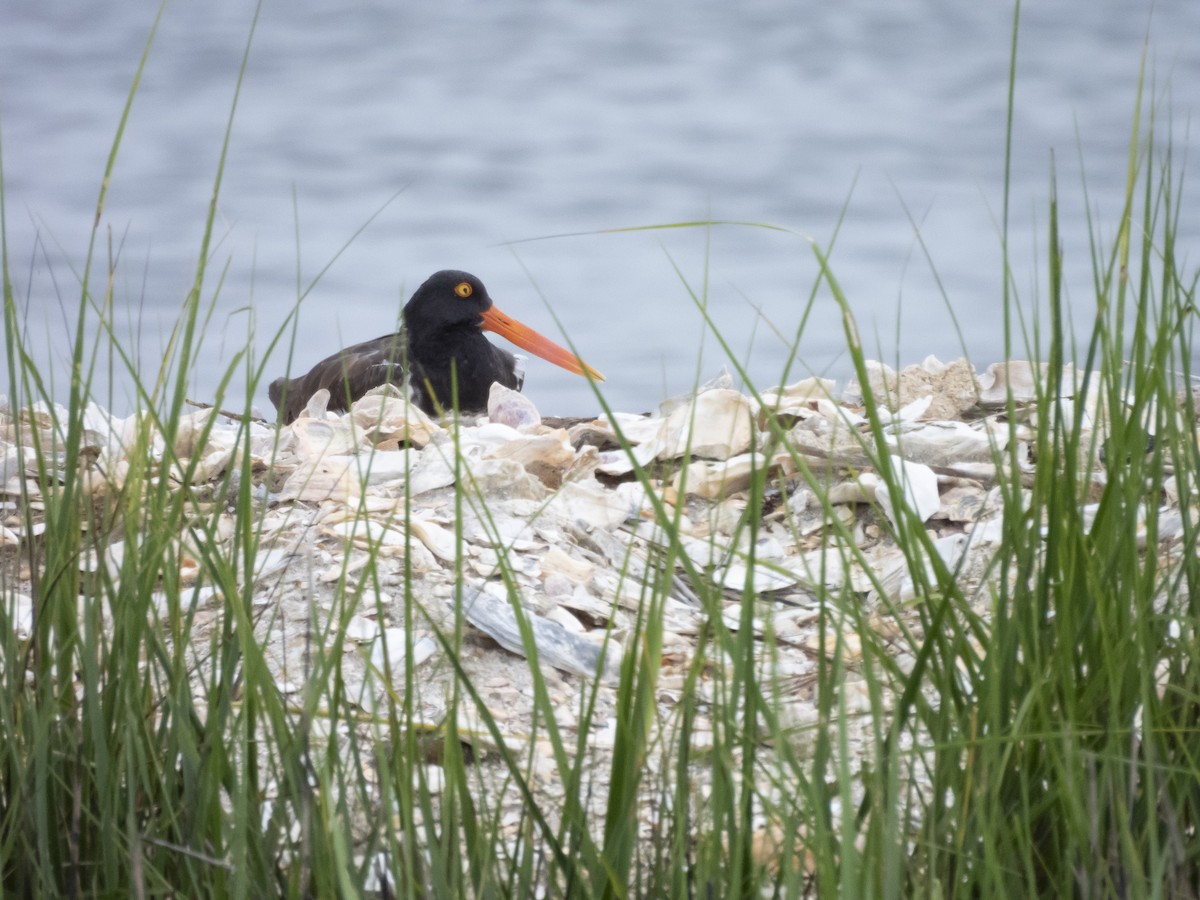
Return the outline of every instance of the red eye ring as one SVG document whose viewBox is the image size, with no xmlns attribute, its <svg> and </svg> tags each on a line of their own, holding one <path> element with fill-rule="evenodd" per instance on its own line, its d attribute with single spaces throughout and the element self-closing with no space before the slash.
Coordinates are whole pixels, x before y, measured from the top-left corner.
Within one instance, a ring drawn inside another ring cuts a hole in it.
<svg viewBox="0 0 1200 900">
<path fill-rule="evenodd" d="M 473 294 L 474 290 L 472 285 L 468 282 L 459 282 L 455 287 L 454 292 L 461 298 L 468 298 Z"/>
</svg>

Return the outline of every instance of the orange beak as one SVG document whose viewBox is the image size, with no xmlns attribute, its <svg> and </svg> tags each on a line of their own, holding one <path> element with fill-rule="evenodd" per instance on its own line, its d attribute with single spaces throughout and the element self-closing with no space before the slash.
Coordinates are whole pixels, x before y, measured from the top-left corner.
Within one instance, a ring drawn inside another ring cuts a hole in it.
<svg viewBox="0 0 1200 900">
<path fill-rule="evenodd" d="M 603 375 L 583 362 L 579 357 L 528 327 L 499 311 L 493 306 L 482 314 L 483 329 L 500 335 L 515 345 L 541 358 L 576 374 L 585 375 L 596 381 L 605 381 Z"/>
</svg>

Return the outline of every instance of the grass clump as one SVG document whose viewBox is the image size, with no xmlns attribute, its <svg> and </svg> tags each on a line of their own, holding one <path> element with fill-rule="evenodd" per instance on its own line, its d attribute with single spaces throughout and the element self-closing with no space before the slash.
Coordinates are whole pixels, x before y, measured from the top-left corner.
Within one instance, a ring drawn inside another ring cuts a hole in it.
<svg viewBox="0 0 1200 900">
<path fill-rule="evenodd" d="M 541 665 L 521 536 L 469 445 L 469 428 L 448 431 L 445 522 L 405 487 L 386 507 L 367 489 L 392 462 L 382 448 L 353 457 L 335 510 L 281 492 L 282 437 L 249 414 L 262 371 L 249 346 L 229 367 L 245 366 L 250 386 L 238 417 L 186 409 L 187 374 L 203 338 L 211 210 L 194 280 L 160 373 L 143 378 L 111 328 L 115 263 L 98 289 L 91 255 L 81 277 L 69 392 L 57 397 L 23 349 L 0 206 L 9 407 L 4 414 L 5 526 L 17 541 L 0 559 L 0 887 L 16 895 L 375 896 L 1193 896 L 1199 883 L 1196 558 L 1197 422 L 1189 382 L 1196 283 L 1175 255 L 1182 196 L 1174 159 L 1142 136 L 1137 112 L 1123 212 L 1111 247 L 1092 240 L 1096 322 L 1078 350 L 1067 333 L 1056 187 L 1051 188 L 1046 334 L 1012 315 L 1027 357 L 1048 350 L 1031 399 L 1012 392 L 990 416 L 997 441 L 989 475 L 974 474 L 994 502 L 954 554 L 914 509 L 904 430 L 873 377 L 825 249 L 815 248 L 822 280 L 845 316 L 848 351 L 865 396 L 852 453 L 814 454 L 789 416 L 751 385 L 755 423 L 737 504 L 697 504 L 699 468 L 647 461 L 598 393 L 630 465 L 620 498 L 636 497 L 641 514 L 617 527 L 544 525 L 563 545 L 603 561 L 607 608 L 592 608 L 610 677 L 582 680 Z M 511 655 L 501 677 L 487 663 L 502 653 L 471 629 L 475 593 L 485 579 L 506 599 L 527 663 Z M 137 394 L 136 414 L 115 424 L 93 403 L 97 359 L 120 359 Z M 768 546 L 781 534 L 819 560 L 793 595 L 761 587 L 790 569 Z M 865 505 L 846 514 L 829 487 L 870 471 L 895 514 Z M 373 669 L 351 643 L 366 614 L 381 628 Z M 382 421 L 346 420 L 357 446 L 386 444 Z M 425 457 L 395 441 L 402 486 L 418 479 Z M 526 517 L 545 516 L 564 488 L 521 499 Z M 697 509 L 734 512 L 723 528 L 697 529 Z M 899 556 L 889 575 L 877 566 L 863 535 Z M 810 628 L 803 655 L 786 624 L 804 615 Z M 523 698 L 517 729 L 498 695 Z"/>
</svg>

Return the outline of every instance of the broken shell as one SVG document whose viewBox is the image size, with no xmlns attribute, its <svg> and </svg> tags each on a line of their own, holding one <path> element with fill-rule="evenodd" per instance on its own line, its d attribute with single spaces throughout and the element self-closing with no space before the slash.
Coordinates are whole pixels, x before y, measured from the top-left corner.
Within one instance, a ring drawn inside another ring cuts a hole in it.
<svg viewBox="0 0 1200 900">
<path fill-rule="evenodd" d="M 200 575 L 201 571 L 201 566 L 198 560 L 188 555 L 183 555 L 179 561 L 179 576 L 181 584 L 188 585 L 193 584 Z"/>
<path fill-rule="evenodd" d="M 908 462 L 897 457 L 892 457 L 896 476 L 901 479 L 903 498 L 906 506 L 915 514 L 921 522 L 925 522 L 938 511 L 940 504 L 937 477 L 929 467 L 921 464 Z M 893 503 L 892 492 L 882 480 L 875 487 L 875 497 L 894 527 L 899 525 L 899 517 Z"/>
<path fill-rule="evenodd" d="M 457 556 L 458 546 L 454 533 L 433 523 L 414 518 L 410 519 L 396 523 L 402 527 L 406 524 L 410 533 L 416 537 L 437 557 L 445 562 L 454 562 Z"/>
<path fill-rule="evenodd" d="M 302 501 L 345 500 L 357 495 L 356 484 L 350 477 L 350 456 L 332 456 L 325 458 L 318 458 L 299 467 L 289 475 L 279 495 L 281 501 L 297 500 Z"/>
<path fill-rule="evenodd" d="M 801 579 L 796 573 L 777 565 L 773 565 L 764 561 L 757 561 L 752 570 L 743 562 L 734 562 L 725 567 L 720 576 L 721 583 L 727 589 L 740 592 L 749 587 L 753 595 L 790 588 L 796 585 Z"/>
<path fill-rule="evenodd" d="M 868 503 L 876 499 L 876 491 L 882 483 L 878 475 L 872 472 L 863 472 L 854 478 L 832 486 L 828 489 L 826 498 L 829 503 L 834 505 L 847 504 Z"/>
<path fill-rule="evenodd" d="M 941 495 L 939 509 L 935 517 L 953 522 L 975 522 L 985 513 L 988 492 L 981 487 L 961 485 L 952 488 Z"/>
<path fill-rule="evenodd" d="M 400 441 L 409 443 L 417 448 L 424 447 L 436 434 L 443 433 L 444 429 L 407 398 L 380 392 L 367 394 L 353 404 L 350 413 L 350 418 L 356 426 L 370 434 L 376 443 L 387 441 Z"/>
<path fill-rule="evenodd" d="M 811 412 L 811 403 L 816 399 L 830 400 L 836 385 L 835 380 L 811 377 L 786 386 L 762 392 L 761 397 L 764 408 L 783 415 Z"/>
<path fill-rule="evenodd" d="M 537 427 L 541 422 L 541 416 L 532 400 L 519 392 L 508 388 L 498 383 L 492 383 L 489 394 L 487 412 L 488 417 L 491 421 L 500 423 L 521 431 L 525 431 Z"/>
<path fill-rule="evenodd" d="M 1013 403 L 1024 403 L 1034 400 L 1037 395 L 1037 385 L 1043 381 L 1044 373 L 1044 365 L 1039 367 L 1036 373 L 1032 363 L 1023 359 L 991 364 L 979 378 L 980 388 L 979 401 L 981 405 L 993 407 L 1005 405 L 1011 395 Z"/>
<path fill-rule="evenodd" d="M 619 476 L 624 475 L 634 471 L 635 467 L 645 467 L 656 459 L 659 451 L 657 443 L 652 442 L 632 446 L 627 449 L 623 448 L 614 450 L 600 452 L 598 456 L 599 460 L 596 470 L 606 475 Z"/>
<path fill-rule="evenodd" d="M 563 469 L 575 461 L 576 453 L 570 443 L 565 430 L 559 429 L 541 435 L 529 436 L 522 435 L 487 453 L 488 458 L 511 459 L 519 463 L 531 474 L 539 478 L 546 486 L 554 488 L 563 482 Z"/>
<path fill-rule="evenodd" d="M 657 458 L 661 460 L 676 458 L 685 454 L 709 459 L 724 460 L 744 452 L 750 445 L 754 428 L 754 413 L 750 401 L 739 392 L 729 389 L 713 389 L 697 395 L 692 402 L 674 409 L 662 425 L 657 440 L 659 447 Z"/>
<path fill-rule="evenodd" d="M 476 432 L 487 432 L 492 435 L 468 447 L 460 441 L 457 449 L 452 441 L 433 443 L 423 451 L 422 462 L 409 479 L 407 489 L 410 496 L 454 483 L 456 471 L 461 481 L 461 485 L 475 494 L 499 501 L 517 499 L 542 499 L 546 493 L 545 487 L 537 478 L 527 473 L 522 465 L 514 460 L 482 457 L 485 446 L 503 446 L 496 434 L 502 431 L 523 440 L 524 436 L 505 426 L 490 423 L 475 429 Z"/>
<path fill-rule="evenodd" d="M 747 488 L 756 472 L 761 473 L 766 469 L 790 474 L 796 470 L 789 453 L 780 453 L 769 459 L 761 453 L 746 453 L 726 460 L 715 462 L 694 462 L 681 469 L 672 480 L 671 486 L 677 496 L 683 493 L 709 499 L 716 499 Z"/>
<path fill-rule="evenodd" d="M 253 579 L 257 581 L 269 577 L 282 571 L 293 561 L 294 553 L 291 549 L 274 547 L 259 550 L 255 557 L 253 571 Z"/>
<path fill-rule="evenodd" d="M 814 634 L 807 639 L 805 644 L 808 649 L 814 652 L 823 652 L 828 657 L 832 658 L 835 653 L 840 655 L 843 662 L 847 664 L 857 663 L 862 657 L 862 639 L 858 633 L 851 628 L 847 628 L 839 635 L 826 635 Z"/>
<path fill-rule="evenodd" d="M 449 440 L 442 443 L 441 447 L 456 447 L 458 453 L 468 458 L 485 456 L 514 442 L 522 440 L 522 434 L 510 426 L 503 423 L 481 420 L 476 426 L 468 430 L 458 429 L 457 441 Z"/>
<path fill-rule="evenodd" d="M 536 646 L 539 661 L 543 664 L 588 677 L 597 677 L 610 682 L 619 668 L 615 658 L 618 654 L 615 644 L 608 644 L 607 652 L 602 648 L 579 637 L 558 623 L 530 613 L 525 613 L 523 617 Z M 526 648 L 515 610 L 510 602 L 494 597 L 485 590 L 476 588 L 465 597 L 462 604 L 463 614 L 471 624 L 485 632 L 510 652 L 526 657 Z"/>
<path fill-rule="evenodd" d="M 551 572 L 563 576 L 576 584 L 584 584 L 589 580 L 595 569 L 595 564 L 582 560 L 576 559 L 557 546 L 552 546 L 543 556 L 541 562 L 543 572 L 547 573 L 547 578 Z"/>
<path fill-rule="evenodd" d="M 632 483 L 622 484 L 610 490 L 598 485 L 567 482 L 550 498 L 545 507 L 546 514 L 564 519 L 569 523 L 579 521 L 611 531 L 629 518 L 636 515 L 640 504 L 634 504 L 638 486 Z"/>
<path fill-rule="evenodd" d="M 587 630 L 581 621 L 575 616 L 563 607 L 556 607 L 545 613 L 545 618 L 560 625 L 567 631 L 573 634 L 580 635 L 586 634 Z"/>
<path fill-rule="evenodd" d="M 415 541 L 403 528 L 394 528 L 370 519 L 359 518 L 321 526 L 323 531 L 371 553 L 399 555 L 407 553 L 410 565 L 414 571 L 429 571 L 441 568 L 433 554 L 419 539 Z"/>
<path fill-rule="evenodd" d="M 1006 406 L 1010 395 L 1014 403 L 1027 404 L 1046 394 L 1048 389 L 1049 363 L 1035 364 L 1026 360 L 1011 360 L 992 364 L 979 378 L 980 389 L 979 398 L 980 405 L 993 408 Z M 1075 397 L 1082 386 L 1085 373 L 1078 370 L 1071 364 L 1062 369 L 1060 397 L 1066 398 Z M 1100 383 L 1099 373 L 1092 373 L 1089 382 L 1094 385 Z"/>
<path fill-rule="evenodd" d="M 984 423 L 978 427 L 959 421 L 926 422 L 916 428 L 903 430 L 899 435 L 887 435 L 886 440 L 904 459 L 935 466 L 953 466 L 965 462 L 994 462 L 997 451 L 1007 447 L 1009 432 L 1006 425 Z"/>
<path fill-rule="evenodd" d="M 403 683 L 408 639 L 406 628 L 384 628 L 373 643 L 370 655 L 371 665 L 382 675 L 390 667 L 393 679 Z M 413 640 L 412 665 L 414 669 L 433 656 L 437 649 L 437 643 L 427 635 Z"/>
<path fill-rule="evenodd" d="M 191 479 L 195 482 L 206 482 L 222 474 L 233 460 L 234 448 L 223 448 L 207 454 L 197 463 Z"/>
<path fill-rule="evenodd" d="M 180 416 L 175 423 L 175 438 L 173 450 L 176 458 L 190 458 L 203 450 L 200 441 L 206 426 L 215 413 L 214 409 L 208 408 L 185 414 Z"/>
<path fill-rule="evenodd" d="M 659 417 L 622 413 L 615 413 L 609 416 L 597 419 L 593 424 L 612 433 L 616 442 L 620 443 L 617 432 L 628 444 L 638 444 L 652 442 L 659 436 L 663 420 Z"/>
<path fill-rule="evenodd" d="M 324 388 L 315 391 L 309 399 L 304 410 L 303 417 L 315 419 L 325 419 L 328 413 L 328 406 L 330 399 L 330 392 Z"/>
<path fill-rule="evenodd" d="M 311 418 L 301 418 L 292 423 L 289 427 L 295 440 L 295 452 L 301 459 L 308 460 L 323 456 L 341 455 L 356 452 L 360 444 L 360 439 L 344 420 L 327 420 Z"/>
<path fill-rule="evenodd" d="M 965 534 L 951 534 L 933 541 L 934 549 L 947 569 L 953 571 L 967 549 L 969 541 Z M 911 573 L 905 565 L 903 578 L 899 588 L 897 599 L 901 602 L 907 602 L 917 596 L 915 582 Z M 936 585 L 937 581 L 931 561 L 926 560 L 924 564 L 924 576 L 927 583 Z"/>
<path fill-rule="evenodd" d="M 933 398 L 930 394 L 918 398 L 906 404 L 894 413 L 892 421 L 896 423 L 907 423 L 914 422 L 922 417 L 931 406 Z"/>
<path fill-rule="evenodd" d="M 90 573 L 108 572 L 115 574 L 121 569 L 125 554 L 126 546 L 124 541 L 114 541 L 106 546 L 98 554 L 94 547 L 85 547 L 79 557 L 79 568 L 81 572 Z"/>
<path fill-rule="evenodd" d="M 14 636 L 22 640 L 29 638 L 32 634 L 34 622 L 34 603 L 32 597 L 21 593 L 15 593 L 5 598 L 7 610 Z"/>
<path fill-rule="evenodd" d="M 380 628 L 378 623 L 356 614 L 349 619 L 342 628 L 341 632 L 346 639 L 356 643 L 365 643 L 373 640 L 380 635 Z"/>
<path fill-rule="evenodd" d="M 589 622 L 595 628 L 619 627 L 626 622 L 626 614 L 617 609 L 616 598 L 606 601 L 600 599 L 583 586 L 576 586 L 569 596 L 556 598 L 557 605 L 580 614 L 585 622 Z"/>
<path fill-rule="evenodd" d="M 514 460 L 496 459 L 482 459 L 469 464 L 469 478 L 465 486 L 490 500 L 522 499 L 537 500 L 545 496 L 546 488 L 538 478 L 528 473 L 522 465 Z"/>
<path fill-rule="evenodd" d="M 18 445 L 11 445 L 0 442 L 3 446 L 3 453 L 0 457 L 0 483 L 5 483 L 19 475 L 23 470 L 21 463 L 21 452 Z"/>
</svg>

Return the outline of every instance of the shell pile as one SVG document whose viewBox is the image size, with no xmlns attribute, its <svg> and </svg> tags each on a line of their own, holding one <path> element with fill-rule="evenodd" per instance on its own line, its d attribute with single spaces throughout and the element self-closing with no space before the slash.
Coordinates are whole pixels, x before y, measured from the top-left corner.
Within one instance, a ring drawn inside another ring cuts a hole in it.
<svg viewBox="0 0 1200 900">
<path fill-rule="evenodd" d="M 924 573 L 913 573 L 890 537 L 897 525 L 926 528 L 937 552 L 965 583 L 977 582 L 998 546 L 998 464 L 1025 466 L 1027 427 L 1007 421 L 1014 408 L 1029 420 L 1043 368 L 1014 360 L 977 373 L 964 359 L 944 364 L 932 358 L 898 373 L 880 364 L 868 364 L 869 385 L 850 384 L 837 398 L 833 381 L 811 378 L 751 397 L 733 389 L 727 375 L 649 415 L 616 414 L 587 420 L 545 421 L 526 396 L 494 385 L 486 417 L 453 423 L 434 421 L 386 386 L 364 397 L 345 415 L 327 414 L 321 396 L 290 426 L 238 421 L 207 408 L 186 415 L 170 448 L 142 417 L 119 419 L 92 405 L 86 413 L 82 484 L 97 496 L 118 491 L 135 463 L 130 448 L 148 445 L 159 475 L 195 485 L 232 483 L 251 457 L 259 544 L 250 579 L 260 614 L 256 625 L 282 693 L 305 686 L 310 640 L 350 639 L 362 652 L 343 657 L 349 694 L 369 712 L 402 686 L 405 656 L 422 671 L 420 709 L 432 726 L 440 721 L 454 674 L 445 657 L 451 647 L 509 743 L 531 751 L 536 785 L 551 801 L 559 790 L 555 759 L 533 727 L 530 651 L 534 649 L 562 729 L 584 729 L 602 781 L 614 732 L 615 684 L 625 643 L 664 560 L 674 560 L 661 601 L 664 657 L 657 688 L 663 729 L 680 702 L 698 703 L 696 738 L 702 744 L 710 685 L 704 677 L 686 699 L 683 692 L 698 633 L 713 609 L 698 602 L 696 577 L 721 593 L 721 621 L 732 631 L 750 626 L 762 644 L 764 665 L 777 684 L 781 720 L 801 726 L 816 721 L 811 689 L 818 669 L 835 653 L 852 673 L 861 643 L 852 617 L 837 635 L 816 628 L 825 598 L 857 596 L 867 610 L 884 597 L 900 605 L 918 599 Z M 14 411 L 4 404 L 0 442 L 4 515 L 0 543 L 11 548 L 39 539 L 41 487 L 32 448 L 61 446 L 49 409 Z M 203 586 L 202 556 L 244 540 L 231 505 L 202 537 L 179 536 L 181 583 Z M 864 394 L 882 403 L 894 492 L 870 462 Z M 28 631 L 33 606 L 30 573 L 23 572 L 10 602 L 17 629 Z M 1058 397 L 1059 404 L 1083 404 L 1084 427 L 1103 427 L 1094 391 Z M 851 676 L 843 684 L 844 709 L 866 711 L 870 701 L 864 684 Z M 81 564 L 117 571 L 123 544 L 114 542 Z M 214 620 L 221 598 L 214 586 L 192 595 L 215 610 L 196 619 L 199 630 Z M 477 722 L 463 721 L 461 732 L 485 745 L 494 739 Z M 583 689 L 598 694 L 591 721 L 579 721 Z M 1168 523 L 1179 514 L 1163 509 L 1157 539 L 1170 540 Z M 523 801 L 509 784 L 501 801 L 518 809 Z M 602 784 L 588 794 L 599 812 L 606 802 Z M 765 484 L 755 505 L 748 487 Z"/>
</svg>

